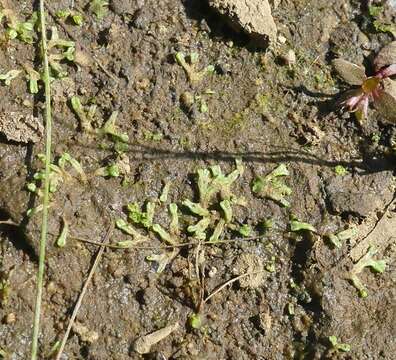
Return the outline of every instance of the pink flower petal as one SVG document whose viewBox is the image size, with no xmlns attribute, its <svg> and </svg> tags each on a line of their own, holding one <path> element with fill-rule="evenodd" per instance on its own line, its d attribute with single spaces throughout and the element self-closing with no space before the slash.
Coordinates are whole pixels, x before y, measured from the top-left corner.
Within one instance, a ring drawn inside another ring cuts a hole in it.
<svg viewBox="0 0 396 360">
<path fill-rule="evenodd" d="M 381 79 L 390 77 L 396 75 L 396 64 L 393 64 L 380 70 L 376 75 L 376 77 L 382 78 Z"/>
</svg>

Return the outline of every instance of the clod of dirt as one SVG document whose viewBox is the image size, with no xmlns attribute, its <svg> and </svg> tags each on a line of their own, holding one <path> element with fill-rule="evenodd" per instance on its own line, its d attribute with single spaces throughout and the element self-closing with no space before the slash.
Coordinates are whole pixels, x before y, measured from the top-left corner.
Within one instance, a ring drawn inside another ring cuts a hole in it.
<svg viewBox="0 0 396 360">
<path fill-rule="evenodd" d="M 88 343 L 93 343 L 99 339 L 99 335 L 96 331 L 90 330 L 85 326 L 82 324 L 77 322 L 73 324 L 73 331 L 80 337 L 81 341 Z"/>
<path fill-rule="evenodd" d="M 174 323 L 176 324 L 170 325 L 147 335 L 141 337 L 136 340 L 133 347 L 136 352 L 140 354 L 146 354 L 150 352 L 151 347 L 168 336 L 179 327 L 179 323 Z"/>
<path fill-rule="evenodd" d="M 209 4 L 221 14 L 226 16 L 230 21 L 232 26 L 238 29 L 242 29 L 244 31 L 260 46 L 267 46 L 269 40 L 272 41 L 276 38 L 277 28 L 271 13 L 271 9 L 268 0 L 209 0 Z"/>
<path fill-rule="evenodd" d="M 340 214 L 345 213 L 351 213 L 360 216 L 365 217 L 377 209 L 381 209 L 392 199 L 393 193 L 393 179 L 392 172 L 386 171 L 377 173 L 365 175 L 354 175 L 350 174 L 345 176 L 337 176 L 329 180 L 326 187 L 329 202 L 333 211 Z"/>
<path fill-rule="evenodd" d="M 234 266 L 233 273 L 236 275 L 242 275 L 248 273 L 253 275 L 246 276 L 239 279 L 239 283 L 241 288 L 257 288 L 263 284 L 264 280 L 264 264 L 262 258 L 254 254 L 242 254 L 237 260 Z"/>
<path fill-rule="evenodd" d="M 395 64 L 396 64 L 396 41 L 395 41 L 382 48 L 375 58 L 374 63 L 376 72 L 383 68 L 390 65 Z"/>
<path fill-rule="evenodd" d="M 27 115 L 21 114 L 14 112 L 10 112 L 5 114 L 0 115 L 0 133 L 3 133 L 8 140 L 17 142 L 26 143 L 32 142 L 34 143 L 38 142 L 41 138 L 44 130 L 42 125 L 37 118 L 33 117 L 33 115 Z"/>
</svg>

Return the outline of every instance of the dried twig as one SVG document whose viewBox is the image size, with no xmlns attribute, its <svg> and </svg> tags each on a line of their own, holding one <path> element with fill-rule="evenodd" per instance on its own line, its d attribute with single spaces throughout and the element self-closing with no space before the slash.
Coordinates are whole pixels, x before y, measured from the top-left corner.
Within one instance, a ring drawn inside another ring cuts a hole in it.
<svg viewBox="0 0 396 360">
<path fill-rule="evenodd" d="M 209 300 L 215 295 L 229 285 L 242 278 L 249 276 L 256 275 L 260 273 L 266 272 L 266 270 L 262 270 L 262 271 L 251 272 L 242 274 L 231 279 L 222 284 L 218 287 L 209 295 L 205 298 L 203 302 L 205 303 Z"/>
<path fill-rule="evenodd" d="M 109 227 L 105 236 L 100 244 L 101 246 L 97 254 L 93 265 L 92 266 L 90 271 L 86 280 L 76 303 L 67 328 L 64 336 L 60 345 L 56 358 L 56 360 L 60 360 L 65 346 L 77 314 L 81 306 L 83 299 L 88 287 L 94 273 L 99 263 L 105 248 L 104 244 L 105 245 L 108 241 L 114 228 L 114 224 L 109 226 Z"/>
</svg>

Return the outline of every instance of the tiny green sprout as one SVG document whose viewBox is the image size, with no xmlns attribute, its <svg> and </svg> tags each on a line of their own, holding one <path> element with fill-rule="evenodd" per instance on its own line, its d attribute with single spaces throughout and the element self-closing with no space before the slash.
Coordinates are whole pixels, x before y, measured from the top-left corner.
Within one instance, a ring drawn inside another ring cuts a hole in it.
<svg viewBox="0 0 396 360">
<path fill-rule="evenodd" d="M 63 21 L 71 20 L 69 21 L 75 25 L 80 26 L 83 24 L 84 20 L 83 16 L 80 14 L 75 12 L 68 9 L 64 9 L 56 12 L 56 16 L 59 18 L 65 20 Z"/>
<path fill-rule="evenodd" d="M 144 134 L 144 139 L 147 141 L 156 141 L 154 142 L 161 141 L 163 138 L 163 134 L 159 132 L 153 132 L 144 130 L 143 132 Z"/>
<path fill-rule="evenodd" d="M 86 175 L 81 164 L 74 158 L 68 153 L 64 152 L 58 161 L 58 166 L 63 170 L 65 170 L 66 163 L 69 163 L 79 175 L 82 181 L 86 181 L 87 180 Z"/>
<path fill-rule="evenodd" d="M 173 203 L 172 202 L 169 206 L 169 210 L 171 217 L 170 230 L 172 234 L 176 234 L 176 236 L 179 232 L 179 223 L 178 208 L 177 204 Z"/>
<path fill-rule="evenodd" d="M 158 263 L 156 271 L 158 273 L 162 273 L 168 264 L 173 258 L 174 257 L 174 253 L 170 253 L 164 252 L 166 253 L 158 254 L 154 254 L 146 257 L 146 260 L 152 262 Z"/>
<path fill-rule="evenodd" d="M 127 134 L 118 132 L 117 128 L 116 127 L 116 122 L 118 115 L 118 111 L 114 111 L 111 115 L 109 119 L 105 122 L 104 126 L 99 130 L 100 133 L 106 135 L 110 135 L 113 139 L 114 140 L 118 140 L 124 143 L 126 143 L 130 140 Z"/>
<path fill-rule="evenodd" d="M 207 113 L 209 110 L 208 106 L 205 100 L 206 99 L 201 99 L 200 104 L 200 110 L 198 110 L 202 113 Z"/>
<path fill-rule="evenodd" d="M 43 210 L 43 205 L 41 204 L 33 208 L 28 209 L 26 213 L 27 217 L 31 218 L 32 217 Z"/>
<path fill-rule="evenodd" d="M 355 228 L 351 228 L 339 232 L 335 234 L 330 234 L 326 235 L 326 236 L 329 241 L 334 247 L 341 248 L 343 242 L 352 238 L 356 236 L 357 234 L 357 229 Z"/>
<path fill-rule="evenodd" d="M 192 313 L 188 318 L 188 325 L 193 329 L 200 329 L 202 326 L 202 319 L 200 315 L 201 314 Z"/>
<path fill-rule="evenodd" d="M 160 202 L 164 203 L 167 202 L 169 192 L 171 184 L 170 182 L 166 182 L 163 187 L 162 192 L 159 199 L 160 201 Z"/>
<path fill-rule="evenodd" d="M 122 241 L 117 241 L 115 245 L 121 249 L 129 249 L 136 245 L 136 242 L 131 240 L 126 240 Z"/>
<path fill-rule="evenodd" d="M 176 242 L 173 238 L 162 226 L 158 224 L 154 224 L 152 227 L 152 231 L 153 231 L 165 242 L 171 245 L 175 245 L 176 243 Z"/>
<path fill-rule="evenodd" d="M 61 232 L 57 240 L 56 241 L 56 246 L 62 248 L 66 245 L 67 236 L 68 236 L 69 227 L 68 223 L 64 218 L 63 221 L 63 227 Z"/>
<path fill-rule="evenodd" d="M 136 234 L 136 230 L 124 220 L 122 219 L 117 219 L 116 222 L 116 227 L 122 231 L 132 236 L 135 236 Z"/>
<path fill-rule="evenodd" d="M 279 203 L 284 207 L 289 207 L 290 203 L 284 197 L 291 195 L 292 191 L 283 181 L 283 177 L 289 176 L 289 172 L 283 163 L 276 168 L 269 174 L 264 177 L 260 176 L 255 179 L 252 184 L 252 190 L 257 196 L 271 199 Z"/>
<path fill-rule="evenodd" d="M 276 270 L 276 260 L 275 256 L 272 256 L 269 262 L 267 262 L 265 266 L 265 270 L 271 273 L 274 273 Z"/>
<path fill-rule="evenodd" d="M 206 209 L 202 207 L 199 203 L 193 203 L 191 200 L 187 199 L 182 202 L 182 204 L 185 206 L 194 214 L 198 215 L 199 216 L 206 217 L 210 216 L 210 212 Z"/>
<path fill-rule="evenodd" d="M 106 176 L 113 177 L 119 177 L 120 175 L 120 171 L 118 165 L 114 164 L 112 164 L 106 167 Z"/>
<path fill-rule="evenodd" d="M 133 237 L 133 241 L 128 240 L 120 242 L 119 241 L 116 245 L 122 248 L 126 248 L 131 246 L 128 245 L 131 243 L 134 245 L 141 242 L 147 241 L 148 239 L 137 231 L 123 219 L 117 219 L 115 224 L 117 229 L 119 229 L 125 233 Z"/>
<path fill-rule="evenodd" d="M 344 352 L 348 352 L 351 350 L 351 346 L 349 344 L 343 343 L 338 343 L 338 340 L 336 336 L 332 335 L 333 336 L 329 336 L 328 339 L 331 345 L 334 350 Z"/>
<path fill-rule="evenodd" d="M 73 110 L 76 114 L 80 121 L 80 125 L 83 132 L 93 132 L 91 122 L 92 118 L 85 111 L 78 96 L 73 96 L 70 100 L 71 105 Z"/>
<path fill-rule="evenodd" d="M 11 20 L 7 27 L 6 33 L 9 39 L 17 39 L 28 44 L 32 44 L 34 40 L 33 39 L 34 28 L 38 21 L 38 16 L 37 12 L 33 12 L 31 17 L 28 21 L 24 22 L 19 22 L 12 19 Z"/>
<path fill-rule="evenodd" d="M 308 231 L 316 233 L 316 229 L 311 224 L 303 222 L 301 222 L 294 219 L 290 221 L 290 231 L 295 232 L 304 231 Z"/>
<path fill-rule="evenodd" d="M 8 277 L 4 276 L 0 273 L 0 305 L 6 305 L 9 299 L 10 293 L 10 283 L 8 279 Z"/>
<path fill-rule="evenodd" d="M 214 243 L 218 242 L 226 224 L 224 219 L 220 219 L 217 223 L 212 235 L 211 236 L 209 239 L 210 242 Z"/>
<path fill-rule="evenodd" d="M 335 166 L 334 170 L 336 174 L 336 175 L 341 176 L 345 176 L 348 172 L 348 171 L 345 167 L 341 165 L 336 165 L 338 166 Z"/>
<path fill-rule="evenodd" d="M 140 206 L 136 203 L 132 203 L 127 205 L 128 211 L 128 216 L 130 220 L 136 224 L 139 224 L 148 229 L 150 229 L 153 225 L 153 221 L 155 210 L 155 203 L 149 201 L 146 205 L 146 212 L 141 211 Z"/>
<path fill-rule="evenodd" d="M 175 59 L 178 64 L 183 68 L 187 76 L 190 83 L 196 83 L 201 81 L 206 75 L 211 74 L 215 71 L 214 66 L 210 65 L 200 71 L 196 71 L 195 67 L 198 61 L 198 54 L 192 52 L 189 57 L 189 63 L 187 63 L 185 55 L 179 51 L 175 55 Z"/>
<path fill-rule="evenodd" d="M 289 302 L 287 305 L 287 311 L 288 315 L 293 316 L 295 315 L 295 309 L 294 304 Z"/>
<path fill-rule="evenodd" d="M 370 5 L 368 8 L 369 15 L 373 17 L 376 17 L 380 15 L 383 10 L 383 6 Z"/>
<path fill-rule="evenodd" d="M 4 83 L 7 87 L 8 86 L 11 84 L 11 81 L 18 77 L 21 72 L 20 70 L 11 70 L 4 74 L 0 74 L 0 81 L 4 81 Z"/>
<path fill-rule="evenodd" d="M 363 284 L 360 280 L 357 275 L 361 273 L 366 267 L 370 268 L 373 271 L 377 273 L 384 273 L 386 266 L 386 260 L 374 260 L 373 258 L 377 251 L 374 247 L 370 246 L 367 252 L 353 267 L 349 275 L 349 279 L 354 287 L 357 289 L 360 297 L 364 298 L 368 296 L 368 292 Z"/>
<path fill-rule="evenodd" d="M 250 226 L 247 224 L 243 224 L 238 230 L 239 234 L 243 236 L 244 237 L 249 237 L 251 234 L 251 230 L 252 230 Z"/>
<path fill-rule="evenodd" d="M 35 183 L 28 183 L 26 187 L 29 192 L 35 193 L 37 191 L 37 187 Z"/>
<path fill-rule="evenodd" d="M 103 19 L 106 15 L 108 10 L 109 2 L 106 0 L 93 0 L 90 2 L 89 9 L 90 11 L 95 14 L 95 15 L 99 20 Z"/>
<path fill-rule="evenodd" d="M 225 223 L 229 223 L 232 221 L 233 213 L 231 205 L 231 202 L 228 200 L 224 200 L 220 202 L 220 206 L 223 211 L 224 215 L 224 220 L 227 222 Z"/>
<path fill-rule="evenodd" d="M 126 241 L 121 241 L 116 243 L 115 245 L 120 248 L 125 249 L 127 249 L 132 247 L 137 244 L 135 243 L 137 242 L 135 242 L 131 240 L 124 240 Z"/>
<path fill-rule="evenodd" d="M 196 238 L 200 240 L 204 240 L 206 238 L 206 234 L 205 232 L 209 225 L 210 225 L 211 219 L 207 217 L 205 217 L 196 223 L 196 224 L 188 226 L 187 229 L 188 232 L 193 233 Z"/>
<path fill-rule="evenodd" d="M 27 78 L 29 82 L 29 92 L 32 94 L 37 94 L 39 90 L 38 87 L 38 81 L 42 80 L 41 79 L 41 77 L 40 73 L 33 69 L 30 65 L 26 64 L 23 65 L 23 66 L 27 74 Z"/>
<path fill-rule="evenodd" d="M 96 170 L 94 174 L 97 176 L 99 176 L 107 178 L 117 178 L 122 175 L 121 174 L 120 167 L 117 165 L 119 164 L 111 164 L 104 167 L 102 167 Z"/>
</svg>

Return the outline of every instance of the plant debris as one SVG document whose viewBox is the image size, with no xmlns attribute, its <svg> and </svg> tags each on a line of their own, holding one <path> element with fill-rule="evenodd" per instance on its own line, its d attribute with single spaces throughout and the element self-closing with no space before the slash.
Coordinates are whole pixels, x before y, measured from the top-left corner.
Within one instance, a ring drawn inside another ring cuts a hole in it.
<svg viewBox="0 0 396 360">
<path fill-rule="evenodd" d="M 377 273 L 384 273 L 386 266 L 386 260 L 374 260 L 373 258 L 377 251 L 372 247 L 370 247 L 365 255 L 354 265 L 352 269 L 349 273 L 348 277 L 352 284 L 358 291 L 360 297 L 365 298 L 368 296 L 368 292 L 358 276 L 364 269 L 366 267 L 370 268 L 373 271 Z"/>
<path fill-rule="evenodd" d="M 167 337 L 173 332 L 178 329 L 179 325 L 180 324 L 176 323 L 175 324 L 167 326 L 163 328 L 153 332 L 149 334 L 138 338 L 134 343 L 133 347 L 136 352 L 140 354 L 146 354 L 151 351 L 151 347 Z"/>
</svg>

